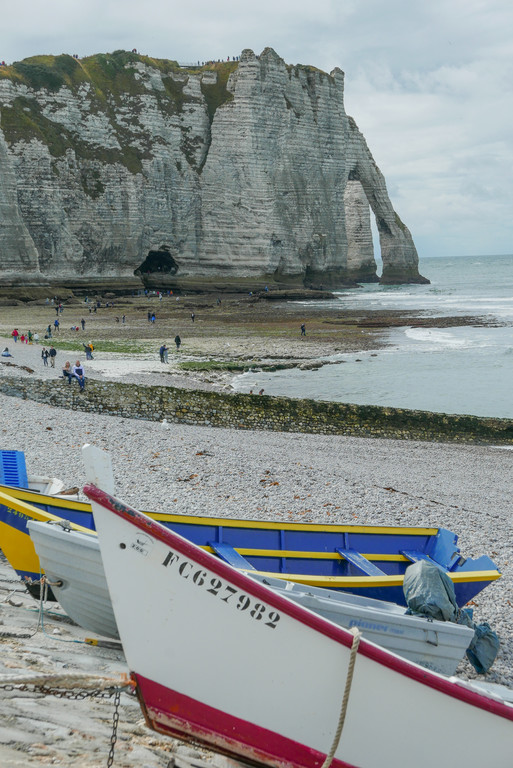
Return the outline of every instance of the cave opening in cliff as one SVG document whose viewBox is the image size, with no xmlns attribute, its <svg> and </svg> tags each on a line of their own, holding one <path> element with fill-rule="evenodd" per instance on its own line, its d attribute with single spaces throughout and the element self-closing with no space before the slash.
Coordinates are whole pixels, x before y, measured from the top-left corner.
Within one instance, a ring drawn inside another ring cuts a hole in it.
<svg viewBox="0 0 513 768">
<path fill-rule="evenodd" d="M 160 250 L 150 250 L 144 262 L 134 271 L 134 275 L 141 276 L 158 273 L 172 275 L 176 274 L 179 268 L 178 264 L 170 253 L 166 246 L 161 246 Z"/>
</svg>

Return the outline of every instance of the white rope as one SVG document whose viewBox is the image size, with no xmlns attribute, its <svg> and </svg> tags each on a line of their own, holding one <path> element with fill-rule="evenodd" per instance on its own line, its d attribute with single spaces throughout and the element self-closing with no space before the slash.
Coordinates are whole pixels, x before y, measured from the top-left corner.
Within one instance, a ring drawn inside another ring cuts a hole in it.
<svg viewBox="0 0 513 768">
<path fill-rule="evenodd" d="M 103 677 L 91 675 L 87 673 L 61 674 L 56 674 L 50 675 L 41 673 L 27 676 L 12 675 L 6 676 L 0 676 L 0 686 L 10 685 L 14 686 L 19 685 L 34 685 L 38 686 L 43 685 L 47 687 L 70 688 L 76 687 L 87 690 L 91 689 L 98 690 L 102 690 L 114 687 L 119 688 L 133 686 L 132 682 L 126 675 L 116 678 Z"/>
<path fill-rule="evenodd" d="M 350 656 L 345 686 L 337 728 L 331 748 L 322 764 L 321 768 L 327 768 L 330 766 L 339 744 L 345 720 L 353 676 L 356 659 L 361 638 L 361 634 L 358 628 L 354 627 L 350 630 L 354 635 L 353 641 L 351 647 Z"/>
</svg>

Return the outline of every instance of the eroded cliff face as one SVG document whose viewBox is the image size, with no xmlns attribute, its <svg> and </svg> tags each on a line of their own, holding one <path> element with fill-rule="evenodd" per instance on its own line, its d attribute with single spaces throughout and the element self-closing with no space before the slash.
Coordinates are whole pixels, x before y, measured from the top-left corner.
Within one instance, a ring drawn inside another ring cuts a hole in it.
<svg viewBox="0 0 513 768">
<path fill-rule="evenodd" d="M 23 273 L 25 281 L 60 280 L 76 286 L 94 279 L 115 280 L 132 277 L 137 268 L 171 270 L 176 276 L 227 279 L 258 277 L 334 287 L 350 280 L 377 280 L 370 225 L 370 209 L 375 216 L 380 234 L 384 282 L 419 282 L 418 257 L 410 234 L 393 209 L 382 176 L 353 120 L 344 113 L 344 74 L 337 68 L 329 75 L 309 67 L 289 66 L 270 48 L 259 56 L 245 50 L 238 61 L 184 70 L 174 63 L 122 52 L 76 60 L 69 56 L 33 58 L 0 70 L 0 276 L 4 281 Z M 150 251 L 160 258 L 146 261 Z"/>
</svg>

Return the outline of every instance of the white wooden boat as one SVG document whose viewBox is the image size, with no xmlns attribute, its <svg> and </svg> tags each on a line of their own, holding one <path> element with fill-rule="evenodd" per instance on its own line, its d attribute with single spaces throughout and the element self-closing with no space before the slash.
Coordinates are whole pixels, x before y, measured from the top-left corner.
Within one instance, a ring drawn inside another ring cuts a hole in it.
<svg viewBox="0 0 513 768">
<path fill-rule="evenodd" d="M 287 598 L 335 623 L 348 629 L 356 626 L 365 638 L 384 648 L 425 667 L 445 675 L 453 675 L 474 636 L 474 630 L 469 627 L 449 622 L 435 621 L 419 616 L 408 615 L 405 608 L 393 603 L 330 590 L 311 587 L 247 572 L 251 577 Z"/>
<path fill-rule="evenodd" d="M 85 629 L 107 637 L 119 639 L 119 636 L 103 567 L 98 540 L 96 534 L 71 530 L 69 526 L 31 520 L 26 523 L 42 567 L 48 580 L 52 586 L 53 594 L 70 618 Z"/>
<path fill-rule="evenodd" d="M 332 746 L 352 654 L 352 633 L 293 603 L 113 497 L 113 481 L 108 456 L 88 445 L 83 451 L 90 483 L 83 489 L 92 503 L 108 585 L 127 662 L 135 681 L 147 723 L 157 730 L 263 765 L 281 768 L 320 768 Z M 510 768 L 513 739 L 513 707 L 490 694 L 483 694 L 459 681 L 436 674 L 362 639 L 357 654 L 343 730 L 331 764 L 336 767 L 382 768 L 406 759 L 418 768 L 432 768 L 434 761 L 474 768 L 493 763 L 494 768 Z"/>
<path fill-rule="evenodd" d="M 454 673 L 474 635 L 469 627 L 407 615 L 405 608 L 392 603 L 359 596 L 301 585 L 247 572 L 251 577 L 269 586 L 280 594 L 346 628 L 357 626 L 366 638 L 385 648 L 426 667 L 446 675 Z M 120 638 L 106 581 L 97 535 L 73 530 L 65 525 L 30 520 L 27 525 L 41 564 L 52 586 L 55 597 L 69 616 L 83 628 L 108 637 Z"/>
</svg>

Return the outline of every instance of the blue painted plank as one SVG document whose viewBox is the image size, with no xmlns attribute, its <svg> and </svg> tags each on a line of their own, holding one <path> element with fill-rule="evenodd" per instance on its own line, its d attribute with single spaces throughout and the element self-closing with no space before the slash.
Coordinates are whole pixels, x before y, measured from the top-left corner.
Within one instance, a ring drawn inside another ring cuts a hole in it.
<svg viewBox="0 0 513 768">
<path fill-rule="evenodd" d="M 351 549 L 347 549 L 337 548 L 336 550 L 340 555 L 366 575 L 371 576 L 383 576 L 387 574 L 368 560 L 362 555 L 355 550 Z"/>
<path fill-rule="evenodd" d="M 424 560 L 425 561 L 434 562 L 430 556 L 425 553 L 421 551 L 415 550 L 401 550 L 401 554 L 413 563 Z"/>
<path fill-rule="evenodd" d="M 207 543 L 221 559 L 236 568 L 248 570 L 256 570 L 253 565 L 242 556 L 230 545 L 225 543 L 208 541 Z"/>
<path fill-rule="evenodd" d="M 20 451 L 6 450 L 0 450 L 0 483 L 13 487 L 28 488 L 28 479 L 24 452 Z"/>
</svg>

